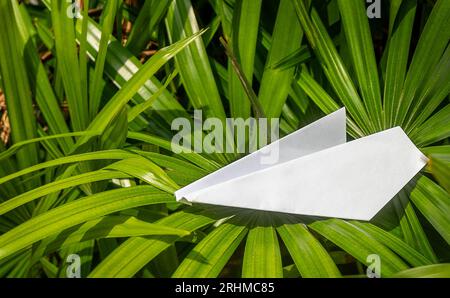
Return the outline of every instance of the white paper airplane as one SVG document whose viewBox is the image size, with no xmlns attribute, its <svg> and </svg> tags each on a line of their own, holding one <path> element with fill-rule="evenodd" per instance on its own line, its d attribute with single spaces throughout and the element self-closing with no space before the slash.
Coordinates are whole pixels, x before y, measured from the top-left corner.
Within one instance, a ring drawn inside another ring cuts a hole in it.
<svg viewBox="0 0 450 298">
<path fill-rule="evenodd" d="M 345 109 L 341 109 L 321 119 L 190 184 L 175 192 L 177 201 L 184 200 L 194 203 L 201 203 L 304 215 L 362 220 L 370 220 L 425 166 L 428 160 L 415 146 L 400 127 L 393 128 L 346 143 L 346 118 Z M 267 154 L 267 150 L 279 150 L 279 161 L 273 165 L 261 163 L 261 159 Z"/>
</svg>

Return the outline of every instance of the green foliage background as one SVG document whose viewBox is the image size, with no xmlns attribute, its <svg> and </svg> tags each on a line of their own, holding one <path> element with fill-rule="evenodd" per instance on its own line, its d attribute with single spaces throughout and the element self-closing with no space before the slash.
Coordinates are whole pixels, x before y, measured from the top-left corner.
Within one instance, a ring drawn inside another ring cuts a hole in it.
<svg viewBox="0 0 450 298">
<path fill-rule="evenodd" d="M 79 18 L 68 18 L 71 2 L 43 0 L 36 6 L 25 1 L 1 0 L 0 5 L 0 86 L 5 96 L 11 134 L 8 144 L 0 143 L 0 277 L 66 277 L 67 255 L 81 255 L 81 277 L 206 277 L 229 276 L 256 277 L 364 277 L 367 255 L 379 254 L 382 277 L 450 277 L 450 144 L 450 1 L 391 0 L 382 2 L 382 19 L 367 19 L 365 0 L 209 0 L 85 1 Z M 192 118 L 193 109 L 202 109 L 206 116 L 220 118 L 257 116 L 280 117 L 283 136 L 343 106 L 348 110 L 348 136 L 357 138 L 395 126 L 401 126 L 411 139 L 430 159 L 429 165 L 410 183 L 370 222 L 315 218 L 202 205 L 187 206 L 175 202 L 174 191 L 240 157 L 236 154 L 172 154 L 171 149 L 171 121 L 178 117 Z M 228 57 L 218 38 L 223 37 L 229 49 Z"/>
</svg>

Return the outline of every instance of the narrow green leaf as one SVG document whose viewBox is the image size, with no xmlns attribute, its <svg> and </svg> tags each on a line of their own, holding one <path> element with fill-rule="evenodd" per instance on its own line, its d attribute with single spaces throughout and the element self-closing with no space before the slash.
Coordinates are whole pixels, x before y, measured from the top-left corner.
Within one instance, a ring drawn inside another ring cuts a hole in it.
<svg viewBox="0 0 450 298">
<path fill-rule="evenodd" d="M 123 47 L 120 42 L 111 37 L 105 63 L 105 72 L 111 79 L 116 86 L 120 88 L 125 85 L 127 81 L 137 73 L 142 66 L 138 59 Z M 152 107 L 169 125 L 176 117 L 188 117 L 188 115 L 171 93 L 164 89 L 161 95 L 156 98 Z M 152 95 L 160 90 L 163 85 L 154 77 L 150 77 L 131 99 L 136 104 L 142 103 L 149 99 Z M 101 31 L 95 21 L 89 20 L 88 25 L 88 52 L 90 57 L 94 57 L 98 50 L 101 37 Z M 77 40 L 84 38 L 80 35 L 82 30 L 81 22 L 77 22 Z"/>
<path fill-rule="evenodd" d="M 96 160 L 107 160 L 124 159 L 130 157 L 135 157 L 135 155 L 126 151 L 122 150 L 104 150 L 106 151 L 92 152 L 70 156 L 44 162 L 38 164 L 13 173 L 7 176 L 0 178 L 0 185 L 15 178 L 37 171 L 48 168 L 70 163 L 85 161 Z"/>
<path fill-rule="evenodd" d="M 450 137 L 450 104 L 448 104 L 441 109 L 432 116 L 420 126 L 415 128 L 409 135 L 416 145 L 420 147 L 426 146 L 447 138 Z"/>
<path fill-rule="evenodd" d="M 425 85 L 417 99 L 405 125 L 405 131 L 408 133 L 423 124 L 443 102 L 450 92 L 450 80 L 447 79 L 450 77 L 450 45 L 448 45 L 443 55 L 433 71 L 426 81 Z"/>
<path fill-rule="evenodd" d="M 200 31 L 195 34 L 185 39 L 165 48 L 160 50 L 146 62 L 142 68 L 113 96 L 90 124 L 87 130 L 93 130 L 103 132 L 119 113 L 131 98 L 148 79 L 150 77 L 154 75 L 164 64 L 192 42 L 196 40 L 204 31 Z M 90 139 L 89 137 L 81 137 L 76 144 L 79 147 Z"/>
<path fill-rule="evenodd" d="M 279 6 L 272 36 L 272 41 L 267 58 L 259 92 L 259 99 L 267 118 L 278 118 L 281 114 L 282 108 L 287 98 L 294 74 L 294 68 L 282 69 L 278 69 L 272 68 L 272 66 L 299 50 L 303 34 L 301 27 L 296 16 L 292 1 L 288 0 L 281 0 Z"/>
<path fill-rule="evenodd" d="M 103 89 L 102 84 L 103 74 L 109 40 L 112 33 L 115 17 L 117 10 L 118 1 L 108 1 L 104 7 L 101 19 L 102 33 L 99 47 L 97 55 L 95 58 L 95 68 L 94 73 L 91 84 L 89 86 L 90 90 L 89 95 L 89 110 L 90 118 L 94 119 L 97 113 L 100 106 L 101 97 Z M 83 25 L 86 26 L 84 19 L 83 21 Z"/>
<path fill-rule="evenodd" d="M 168 8 L 171 3 L 171 0 L 148 0 L 150 1 L 145 1 L 135 21 L 134 21 L 132 29 L 128 37 L 126 46 L 133 54 L 138 55 L 139 51 L 143 50 L 149 40 L 152 33 L 165 16 Z"/>
<path fill-rule="evenodd" d="M 450 222 L 448 216 L 450 213 L 450 194 L 444 190 L 431 180 L 425 176 L 421 176 L 417 181 L 414 187 L 411 191 L 410 198 L 414 204 L 425 217 L 446 241 L 450 244 Z"/>
<path fill-rule="evenodd" d="M 106 167 L 106 169 L 110 169 L 122 172 L 138 178 L 166 192 L 173 194 L 179 187 L 176 183 L 171 180 L 163 170 L 152 162 L 142 157 L 138 157 L 126 159 L 112 164 Z"/>
<path fill-rule="evenodd" d="M 256 94 L 253 89 L 251 84 L 248 80 L 237 59 L 233 52 L 227 43 L 222 37 L 220 40 L 225 49 L 225 50 L 230 62 L 230 72 L 233 71 L 240 83 L 242 88 L 245 93 L 247 98 L 243 98 L 246 100 L 248 98 L 253 109 L 255 116 L 257 119 L 265 117 L 265 113 L 258 99 Z M 232 96 L 231 93 L 232 90 L 230 90 L 228 95 Z M 246 118 L 240 117 L 244 119 L 248 119 L 248 117 Z M 231 77 L 229 81 L 233 80 Z"/>
<path fill-rule="evenodd" d="M 11 137 L 13 144 L 36 137 L 36 121 L 33 112 L 30 87 L 24 62 L 24 57 L 22 41 L 18 36 L 20 36 L 17 22 L 14 17 L 14 13 L 11 1 L 2 1 L 0 4 L 0 26 L 5 29 L 0 36 L 0 73 L 2 88 L 4 92 L 8 111 L 9 120 L 11 127 Z M 18 165 L 22 168 L 37 163 L 37 153 L 36 146 L 34 145 L 23 149 L 18 152 Z"/>
<path fill-rule="evenodd" d="M 282 263 L 280 249 L 277 237 L 276 229 L 272 226 L 267 216 L 262 215 L 259 221 L 257 221 L 256 225 L 250 229 L 247 237 L 242 267 L 242 277 L 263 278 L 276 278 L 283 277 Z"/>
<path fill-rule="evenodd" d="M 440 185 L 446 189 L 449 194 L 450 192 L 450 174 L 449 176 L 450 170 L 450 150 L 445 154 L 441 154 L 435 153 L 430 155 L 430 170 Z"/>
<path fill-rule="evenodd" d="M 15 197 L 8 200 L 0 205 L 0 215 L 10 211 L 18 207 L 48 194 L 75 186 L 89 183 L 104 180 L 123 178 L 127 178 L 130 176 L 114 171 L 110 171 L 100 170 L 98 171 L 90 172 L 59 180 L 44 185 L 40 187 L 34 189 Z"/>
<path fill-rule="evenodd" d="M 202 38 L 193 41 L 191 45 L 187 46 L 185 50 L 175 57 L 176 64 L 181 76 L 183 85 L 193 106 L 197 109 L 203 109 L 205 113 L 208 117 L 216 117 L 222 120 L 225 120 L 225 113 L 222 105 L 221 100 L 212 72 Z M 176 42 L 199 32 L 199 28 L 192 5 L 191 0 L 172 1 L 167 14 L 166 21 L 167 32 L 171 42 Z"/>
<path fill-rule="evenodd" d="M 132 237 L 123 243 L 94 269 L 88 277 L 131 277 L 141 269 L 149 262 L 170 246 L 173 242 L 179 239 L 179 237 L 166 237 L 154 238 Z M 217 215 L 211 215 L 211 209 L 207 212 L 202 212 L 194 208 L 189 208 L 166 217 L 155 223 L 166 226 L 186 230 L 192 232 L 214 222 L 221 217 L 220 211 Z"/>
<path fill-rule="evenodd" d="M 244 226 L 231 223 L 224 223 L 210 233 L 199 243 L 193 248 L 182 262 L 175 272 L 172 277 L 178 278 L 183 277 L 208 277 L 210 278 L 218 276 L 236 249 L 247 233 L 247 228 Z"/>
<path fill-rule="evenodd" d="M 383 123 L 381 94 L 376 61 L 368 19 L 366 12 L 365 1 L 361 0 L 338 0 L 339 10 L 341 14 L 341 18 L 351 56 L 352 57 L 353 65 L 358 83 L 366 109 L 376 130 L 381 130 L 383 127 Z"/>
<path fill-rule="evenodd" d="M 396 212 L 399 219 L 400 227 L 403 237 L 404 241 L 428 258 L 430 260 L 434 262 L 438 261 L 425 232 L 422 226 L 417 217 L 411 202 L 410 201 L 407 196 L 408 195 L 406 191 L 403 190 L 398 193 L 398 195 L 393 201 L 394 208 Z"/>
<path fill-rule="evenodd" d="M 421 89 L 426 81 L 423 78 L 431 75 L 430 71 L 436 66 L 450 39 L 450 2 L 445 0 L 438 0 L 434 6 L 431 13 L 421 34 L 412 59 L 411 64 L 406 77 L 401 98 L 400 103 L 397 107 L 395 114 L 395 125 L 400 125 L 404 123 L 409 109 L 418 96 Z"/>
<path fill-rule="evenodd" d="M 260 0 L 236 0 L 233 14 L 232 31 L 231 40 L 229 40 L 232 50 L 241 69 L 250 86 L 252 85 L 254 63 L 259 21 L 262 1 Z M 231 115 L 236 118 L 242 118 L 247 119 L 250 115 L 250 105 L 240 80 L 229 63 L 229 80 L 228 80 Z"/>
<path fill-rule="evenodd" d="M 336 102 L 320 85 L 312 76 L 308 74 L 305 68 L 302 68 L 299 73 L 299 77 L 297 83 L 302 89 L 312 100 L 324 113 L 329 114 L 339 109 L 340 107 Z M 355 123 L 355 122 L 347 116 L 347 122 L 350 134 L 354 137 L 361 137 L 365 135 L 361 130 Z"/>
<path fill-rule="evenodd" d="M 308 230 L 305 225 L 294 223 L 286 223 L 277 227 L 277 231 L 283 240 L 302 277 L 339 277 L 340 273 L 338 269 L 330 256 L 320 243 Z"/>
<path fill-rule="evenodd" d="M 79 131 L 85 129 L 88 125 L 88 104 L 85 100 L 82 89 L 79 62 L 75 37 L 74 20 L 66 15 L 69 9 L 70 2 L 62 1 L 51 1 L 51 12 L 53 29 L 55 37 L 55 45 L 57 60 L 57 66 L 58 72 L 62 79 L 71 117 L 72 129 Z"/>
<path fill-rule="evenodd" d="M 339 219 L 329 219 L 331 220 L 317 221 L 308 226 L 340 247 L 358 260 L 363 264 L 367 264 L 367 258 L 369 255 L 376 254 L 380 257 L 382 267 L 381 272 L 381 276 L 390 276 L 397 272 L 407 269 L 408 267 L 401 258 L 394 254 L 391 250 L 364 231 L 350 223 Z"/>
<path fill-rule="evenodd" d="M 171 143 L 171 142 L 163 139 L 159 137 L 141 133 L 133 132 L 128 132 L 128 138 L 143 141 L 152 144 L 156 145 L 167 150 L 172 151 L 172 146 L 176 146 L 177 148 L 182 150 L 179 145 Z M 193 152 L 189 153 L 183 153 L 182 151 L 179 155 L 187 160 L 188 160 L 208 171 L 214 171 L 220 168 L 220 165 L 211 160 L 208 159 L 197 153 Z"/>
<path fill-rule="evenodd" d="M 423 266 L 402 271 L 392 276 L 396 278 L 450 278 L 450 264 L 436 264 L 434 265 Z"/>
<path fill-rule="evenodd" d="M 16 143 L 7 149 L 7 150 L 0 153 L 0 160 L 3 160 L 11 156 L 24 147 L 24 146 L 29 145 L 48 140 L 56 139 L 73 137 L 78 136 L 93 136 L 98 135 L 98 133 L 90 131 L 81 131 L 83 132 L 78 132 L 66 133 L 55 135 L 48 136 L 36 138 Z"/>
<path fill-rule="evenodd" d="M 24 5 L 19 5 L 12 1 L 16 20 L 18 24 L 20 33 L 24 45 L 24 57 L 28 72 L 28 76 L 31 87 L 34 91 L 36 102 L 49 128 L 49 132 L 55 134 L 68 133 L 69 129 L 49 80 L 47 71 L 41 61 L 38 54 L 38 48 L 34 41 L 36 34 L 30 17 Z M 65 152 L 69 152 L 70 148 L 73 144 L 73 140 L 67 138 L 57 140 Z M 54 42 L 52 34 L 48 36 L 52 43 Z M 49 30 L 47 27 L 41 26 L 43 30 Z M 54 45 L 48 45 L 49 49 L 52 49 Z M 36 26 L 41 23 L 37 22 Z"/>
<path fill-rule="evenodd" d="M 67 229 L 53 236 L 49 237 L 42 241 L 33 253 L 33 257 L 35 260 L 73 244 L 84 241 L 96 239 L 111 238 L 121 238 L 137 236 L 159 235 L 163 236 L 172 235 L 181 237 L 189 235 L 189 232 L 184 230 L 146 222 L 131 216 L 115 215 L 111 215 L 88 221 L 83 224 Z"/>
<path fill-rule="evenodd" d="M 172 81 L 176 76 L 178 74 L 177 72 L 173 72 L 166 80 L 164 84 L 156 93 L 152 94 L 150 98 L 146 101 L 142 103 L 135 106 L 128 110 L 128 121 L 129 123 L 136 119 L 139 115 L 140 114 L 151 107 L 156 99 L 163 94 L 167 87 Z"/>
<path fill-rule="evenodd" d="M 87 53 L 88 40 L 87 31 L 88 33 L 89 10 L 90 5 L 89 0 L 85 0 L 83 3 L 83 11 L 79 13 L 82 15 L 82 19 L 81 32 L 79 46 L 79 54 L 80 76 L 80 80 L 82 91 L 83 101 L 88 103 L 89 109 L 89 90 L 88 67 L 88 51 Z"/>
<path fill-rule="evenodd" d="M 368 223 L 352 221 L 352 224 L 358 227 L 375 238 L 378 242 L 382 243 L 388 247 L 403 258 L 412 266 L 420 266 L 432 264 L 434 260 L 429 259 L 397 237 L 372 224 Z"/>
<path fill-rule="evenodd" d="M 162 193 L 149 186 L 138 186 L 134 187 L 108 191 L 93 195 L 63 205 L 31 219 L 0 236 L 0 259 L 1 259 L 57 232 L 84 222 L 115 212 L 135 207 L 147 205 L 174 202 L 174 196 Z"/>
<path fill-rule="evenodd" d="M 347 70 L 343 63 L 341 58 L 338 54 L 332 40 L 328 34 L 316 10 L 313 7 L 310 17 L 309 11 L 302 0 L 293 1 L 298 17 L 311 47 L 318 57 L 321 62 L 322 67 L 335 92 L 347 109 L 349 113 L 364 133 L 368 134 L 375 131 L 365 109 L 364 105 L 359 96 Z"/>
<path fill-rule="evenodd" d="M 410 48 L 411 37 L 414 23 L 417 1 L 415 0 L 409 0 L 407 1 L 401 1 L 403 5 L 397 7 L 399 10 L 394 20 L 390 21 L 390 26 L 396 30 L 390 29 L 390 38 L 387 45 L 387 59 L 386 72 L 384 86 L 384 92 L 385 126 L 390 127 L 394 126 L 394 122 L 396 107 L 400 105 L 400 100 L 406 73 Z M 399 1 L 392 1 L 390 10 L 391 14 L 391 18 L 393 18 L 394 8 L 391 7 Z"/>
</svg>

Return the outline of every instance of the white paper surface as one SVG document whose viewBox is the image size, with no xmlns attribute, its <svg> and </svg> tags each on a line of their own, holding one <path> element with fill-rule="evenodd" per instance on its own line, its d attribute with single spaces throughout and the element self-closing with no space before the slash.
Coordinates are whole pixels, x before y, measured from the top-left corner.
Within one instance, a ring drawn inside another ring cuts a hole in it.
<svg viewBox="0 0 450 298">
<path fill-rule="evenodd" d="M 269 145 L 273 147 L 279 146 L 279 160 L 275 165 L 261 164 L 261 149 L 175 192 L 176 200 L 185 199 L 194 203 L 202 203 L 306 215 L 364 220 L 369 220 L 387 203 L 425 166 L 427 159 L 414 145 L 400 127 L 394 128 L 346 143 L 345 109 L 341 109 Z"/>
</svg>

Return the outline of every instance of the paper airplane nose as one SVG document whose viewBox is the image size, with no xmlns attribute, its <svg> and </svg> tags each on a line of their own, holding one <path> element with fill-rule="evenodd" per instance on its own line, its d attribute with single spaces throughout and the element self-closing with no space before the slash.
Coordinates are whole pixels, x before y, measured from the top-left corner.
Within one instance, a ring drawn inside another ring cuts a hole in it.
<svg viewBox="0 0 450 298">
<path fill-rule="evenodd" d="M 221 175 L 219 170 L 176 192 L 177 201 L 183 198 L 191 202 L 305 215 L 362 220 L 370 220 L 426 165 L 427 159 L 415 146 L 401 128 L 397 127 L 349 142 L 345 144 L 345 110 L 340 110 L 270 145 L 279 146 L 281 161 L 273 166 L 256 166 L 252 164 L 257 162 L 258 151 L 248 158 L 252 167 L 247 167 L 245 162 L 239 160 L 224 168 Z M 229 168 L 234 169 L 235 176 L 228 173 Z M 316 148 L 315 152 L 309 152 L 305 148 Z M 291 149 L 297 145 L 297 151 Z"/>
</svg>

